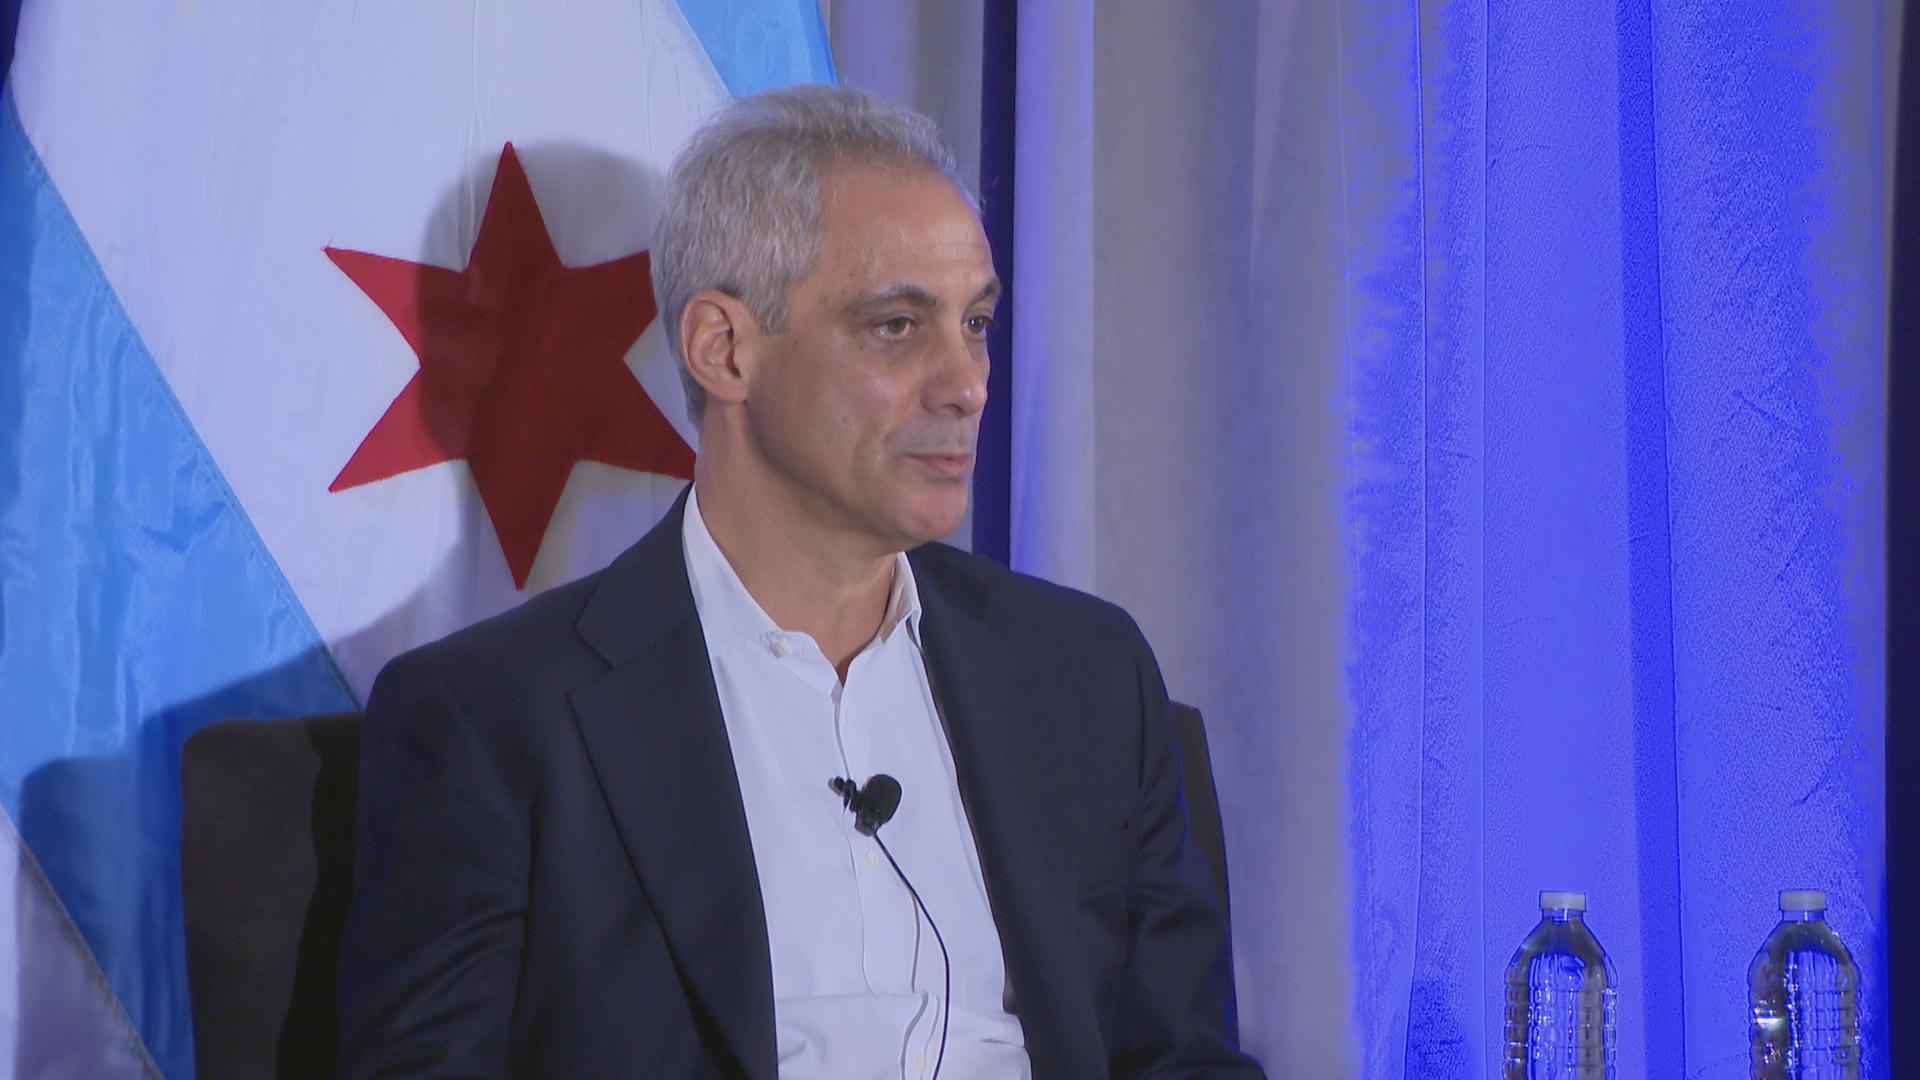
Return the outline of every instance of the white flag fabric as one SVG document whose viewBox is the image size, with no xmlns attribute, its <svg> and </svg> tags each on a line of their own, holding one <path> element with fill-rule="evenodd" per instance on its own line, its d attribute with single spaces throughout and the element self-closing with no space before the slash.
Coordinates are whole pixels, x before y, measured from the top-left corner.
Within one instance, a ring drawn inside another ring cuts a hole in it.
<svg viewBox="0 0 1920 1080">
<path fill-rule="evenodd" d="M 25 5 L 0 120 L 0 438 L 11 470 L 0 484 L 0 572 L 6 608 L 0 655 L 0 802 L 24 841 L 17 916 L 0 925 L 0 983 L 24 977 L 33 956 L 102 993 L 83 1008 L 46 994 L 0 1010 L 0 1071 L 58 1071 L 193 1074 L 178 882 L 178 745 L 204 722 L 352 709 L 389 657 L 603 565 L 662 514 L 690 475 L 695 442 L 648 284 L 647 249 L 669 160 L 691 129 L 731 96 L 780 83 L 833 78 L 816 9 L 801 0 L 588 0 L 565 5 Z"/>
</svg>

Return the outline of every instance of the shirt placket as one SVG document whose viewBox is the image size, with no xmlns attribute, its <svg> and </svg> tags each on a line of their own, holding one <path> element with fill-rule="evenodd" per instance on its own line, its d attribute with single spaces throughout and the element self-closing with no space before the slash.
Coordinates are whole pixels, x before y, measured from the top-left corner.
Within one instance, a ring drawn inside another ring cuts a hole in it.
<svg viewBox="0 0 1920 1080">
<path fill-rule="evenodd" d="M 863 968 L 869 990 L 878 993 L 909 993 L 915 986 L 915 929 L 911 901 L 876 840 L 857 832 L 853 815 L 846 814 L 841 823 L 854 870 L 856 889 L 861 907 L 863 934 Z M 864 652 L 851 663 L 846 681 L 835 688 L 835 729 L 848 777 L 863 785 L 878 770 L 872 756 L 871 724 L 878 721 L 863 707 L 868 680 L 861 677 L 874 656 Z"/>
</svg>

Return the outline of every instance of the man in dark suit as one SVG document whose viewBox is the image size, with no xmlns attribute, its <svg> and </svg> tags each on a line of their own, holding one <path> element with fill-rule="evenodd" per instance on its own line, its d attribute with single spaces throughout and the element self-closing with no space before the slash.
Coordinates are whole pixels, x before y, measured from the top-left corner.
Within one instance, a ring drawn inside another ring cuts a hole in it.
<svg viewBox="0 0 1920 1080">
<path fill-rule="evenodd" d="M 674 165 L 653 256 L 656 290 L 702 437 L 694 484 L 658 526 L 605 570 L 393 662 L 375 684 L 364 733 L 357 885 L 340 974 L 343 1076 L 1009 1076 L 1260 1076 L 1234 1045 L 1229 957 L 1201 856 L 1188 837 L 1169 700 L 1149 648 L 1124 611 L 931 542 L 962 520 L 987 372 L 986 337 L 999 289 L 974 205 L 927 120 L 848 91 L 808 86 L 741 100 L 701 130 Z M 877 835 L 860 828 L 829 781 L 880 774 L 897 777 L 904 797 Z"/>
</svg>

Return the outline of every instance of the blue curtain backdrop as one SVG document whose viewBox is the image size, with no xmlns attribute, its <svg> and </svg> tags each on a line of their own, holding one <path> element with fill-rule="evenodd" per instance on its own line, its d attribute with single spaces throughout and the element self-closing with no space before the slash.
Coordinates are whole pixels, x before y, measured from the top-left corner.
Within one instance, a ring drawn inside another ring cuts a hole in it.
<svg viewBox="0 0 1920 1080">
<path fill-rule="evenodd" d="M 1920 429 L 1920 293 L 1920 185 L 1910 179 L 1920 175 L 1920 19 L 1903 21 L 1894 175 L 1908 180 L 1894 185 L 1892 280 L 1889 294 L 1888 465 L 1888 625 L 1887 776 L 1911 776 L 1920 770 L 1920 663 L 1920 569 Z M 1888 964 L 1891 971 L 1920 971 L 1920 784 L 1888 785 Z M 1889 979 L 1889 1016 L 1912 1016 L 1920 1009 L 1920 980 Z M 1894 1067 L 1910 1071 L 1920 1067 L 1920 1045 L 1898 1040 L 1891 1048 Z"/>
<path fill-rule="evenodd" d="M 1012 55 L 1013 148 L 998 157 L 1015 175 L 1010 416 L 1009 526 L 1012 564 L 1113 597 L 1136 611 L 1162 655 L 1174 690 L 1207 710 L 1229 830 L 1243 1031 L 1277 1075 L 1483 1077 L 1498 1068 L 1501 975 L 1545 888 L 1580 889 L 1621 977 L 1620 1076 L 1744 1076 L 1746 966 L 1775 921 L 1778 889 L 1821 887 L 1861 969 L 1870 1076 L 1889 1077 L 1885 848 L 1885 434 L 1890 102 L 1897 6 L 1858 0 L 1497 5 L 1431 1 L 1112 6 L 1064 0 L 996 7 L 987 54 Z M 988 80 L 985 139 L 1000 102 Z"/>
<path fill-rule="evenodd" d="M 1354 596 L 1356 900 L 1408 934 L 1383 942 L 1358 922 L 1357 965 L 1388 985 L 1411 962 L 1408 1005 L 1361 1002 L 1361 1040 L 1369 1059 L 1404 1026 L 1409 1075 L 1478 1075 L 1495 1048 L 1496 981 L 1540 887 L 1582 887 L 1622 973 L 1621 1062 L 1625 1075 L 1741 1073 L 1745 964 L 1773 920 L 1775 890 L 1803 885 L 1829 890 L 1835 923 L 1859 954 L 1872 1043 L 1885 1047 L 1882 822 L 1881 388 L 1884 351 L 1878 39 L 1870 5 L 1638 4 L 1597 11 L 1562 5 L 1482 19 L 1474 4 L 1433 5 L 1399 64 L 1349 66 L 1353 93 L 1409 62 L 1419 75 L 1404 121 L 1421 154 L 1418 174 L 1390 179 L 1394 239 L 1371 266 L 1349 341 L 1357 421 L 1381 478 L 1356 484 L 1349 528 L 1382 539 L 1381 559 L 1358 558 Z M 1413 814 L 1417 847 L 1378 827 Z M 1368 653 L 1374 641 L 1406 643 L 1403 659 Z"/>
</svg>

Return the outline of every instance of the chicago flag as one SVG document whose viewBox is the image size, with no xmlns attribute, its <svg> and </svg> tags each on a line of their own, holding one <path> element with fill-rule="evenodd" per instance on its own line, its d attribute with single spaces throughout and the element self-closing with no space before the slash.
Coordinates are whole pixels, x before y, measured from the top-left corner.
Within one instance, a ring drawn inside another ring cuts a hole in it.
<svg viewBox="0 0 1920 1080">
<path fill-rule="evenodd" d="M 602 565 L 656 520 L 691 473 L 695 443 L 649 285 L 649 244 L 668 162 L 693 126 L 733 95 L 833 75 L 813 0 L 578 0 L 565 4 L 400 3 L 104 4 L 26 0 L 0 112 L 0 1077 L 193 1075 L 179 880 L 179 744 L 205 722 L 351 710 L 390 656 Z"/>
</svg>

